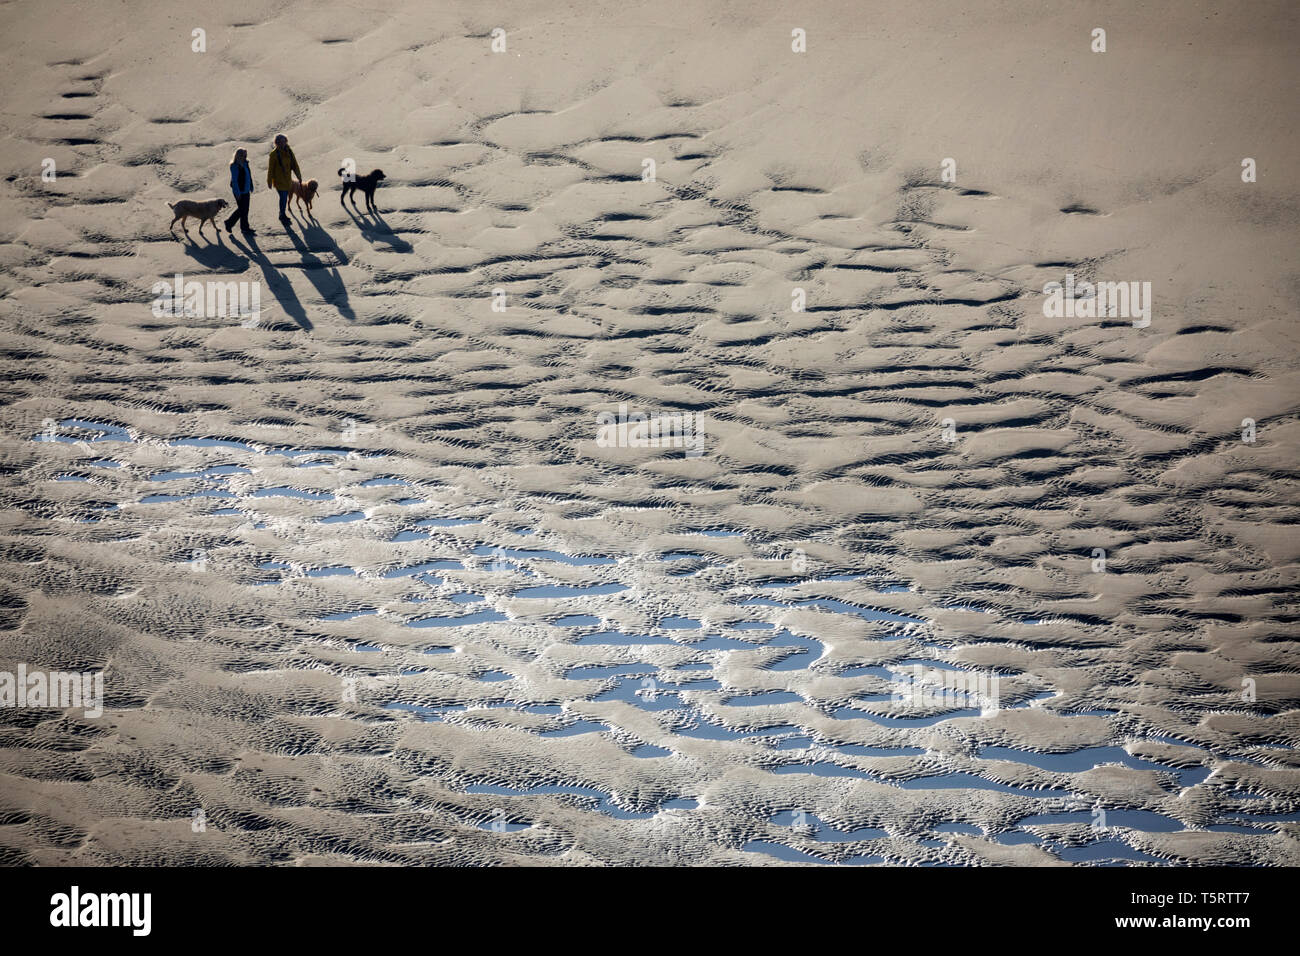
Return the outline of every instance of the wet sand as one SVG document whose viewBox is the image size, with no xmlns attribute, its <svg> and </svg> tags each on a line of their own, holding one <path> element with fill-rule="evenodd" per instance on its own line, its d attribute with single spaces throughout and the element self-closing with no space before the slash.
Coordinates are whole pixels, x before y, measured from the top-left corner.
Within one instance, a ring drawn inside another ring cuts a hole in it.
<svg viewBox="0 0 1300 956">
<path fill-rule="evenodd" d="M 1044 14 L 1039 4 L 694 4 L 479 5 L 243 3 L 129 3 L 8 5 L 0 13 L 9 66 L 0 152 L 0 325 L 5 369 L 0 418 L 0 667 L 105 671 L 105 714 L 0 709 L 0 861 L 45 864 L 893 864 L 1300 864 L 1300 660 L 1297 656 L 1297 337 L 1296 11 L 1283 4 L 1116 4 Z M 227 163 L 238 145 L 251 152 L 255 237 L 169 234 L 167 201 L 229 196 Z M 260 282 L 260 316 L 154 315 L 155 283 L 185 280 Z M 1075 281 L 1151 283 L 1150 319 L 1044 314 L 1044 287 Z M 683 448 L 607 447 L 597 417 L 620 410 L 700 418 L 700 455 Z M 321 191 L 311 216 L 281 228 L 264 177 L 269 139 L 282 130 Z M 934 672 L 997 676 L 998 706 L 908 707 L 897 675 L 917 665 Z M 337 168 L 384 169 L 376 216 L 339 205 Z"/>
</svg>

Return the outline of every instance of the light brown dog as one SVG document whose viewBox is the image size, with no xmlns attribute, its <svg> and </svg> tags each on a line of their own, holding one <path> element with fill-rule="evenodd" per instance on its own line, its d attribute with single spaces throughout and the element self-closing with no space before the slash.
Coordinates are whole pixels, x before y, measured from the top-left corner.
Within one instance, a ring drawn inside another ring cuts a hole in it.
<svg viewBox="0 0 1300 956">
<path fill-rule="evenodd" d="M 167 204 L 175 214 L 168 231 L 174 231 L 174 225 L 177 220 L 181 221 L 183 230 L 188 237 L 186 222 L 187 218 L 196 218 L 200 221 L 199 232 L 201 236 L 204 222 L 212 221 L 216 232 L 215 218 L 229 203 L 223 199 L 212 199 L 201 201 L 183 199 L 176 202 Z"/>
<path fill-rule="evenodd" d="M 300 181 L 293 181 L 290 194 L 298 201 L 299 209 L 305 203 L 308 214 L 311 215 L 312 203 L 318 191 L 318 181 L 309 179 L 305 184 Z"/>
</svg>

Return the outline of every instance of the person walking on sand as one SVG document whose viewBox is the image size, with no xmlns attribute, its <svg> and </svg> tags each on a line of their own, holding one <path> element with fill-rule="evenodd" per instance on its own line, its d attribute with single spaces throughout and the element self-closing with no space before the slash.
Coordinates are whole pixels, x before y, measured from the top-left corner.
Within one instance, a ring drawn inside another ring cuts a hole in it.
<svg viewBox="0 0 1300 956">
<path fill-rule="evenodd" d="M 273 188 L 278 191 L 280 208 L 279 218 L 283 222 L 291 222 L 287 212 L 287 206 L 293 184 L 294 176 L 301 184 L 302 178 L 298 163 L 285 135 L 279 133 L 275 138 L 275 145 L 269 155 L 268 168 L 268 188 Z"/>
<path fill-rule="evenodd" d="M 236 207 L 224 222 L 227 232 L 233 235 L 233 227 L 237 219 L 244 235 L 255 235 L 256 231 L 249 226 L 248 215 L 253 182 L 246 149 L 240 148 L 235 151 L 230 167 L 231 187 L 236 203 Z"/>
</svg>

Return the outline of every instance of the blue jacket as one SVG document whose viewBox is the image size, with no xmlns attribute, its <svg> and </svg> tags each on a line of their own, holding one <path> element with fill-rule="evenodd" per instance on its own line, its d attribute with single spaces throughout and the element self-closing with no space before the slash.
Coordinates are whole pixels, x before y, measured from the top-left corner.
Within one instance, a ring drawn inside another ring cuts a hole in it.
<svg viewBox="0 0 1300 956">
<path fill-rule="evenodd" d="M 251 172 L 248 161 L 240 163 L 232 163 L 230 167 L 231 173 L 231 189 L 236 198 L 245 194 L 250 194 L 253 190 Z"/>
</svg>

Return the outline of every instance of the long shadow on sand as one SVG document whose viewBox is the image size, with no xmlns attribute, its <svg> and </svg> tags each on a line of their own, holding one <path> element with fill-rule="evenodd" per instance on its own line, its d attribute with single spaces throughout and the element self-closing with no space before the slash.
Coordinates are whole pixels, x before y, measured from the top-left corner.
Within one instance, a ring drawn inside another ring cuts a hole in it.
<svg viewBox="0 0 1300 956">
<path fill-rule="evenodd" d="M 316 288 L 322 299 L 335 307 L 346 320 L 355 321 L 356 316 L 350 304 L 346 287 L 336 266 L 328 265 L 317 256 L 316 252 L 326 252 L 333 256 L 337 265 L 345 265 L 348 261 L 347 256 L 322 227 L 316 222 L 300 219 L 299 224 L 303 234 L 301 239 L 290 224 L 285 224 L 285 231 L 302 257 L 302 268 L 305 275 Z"/>
<path fill-rule="evenodd" d="M 182 249 L 185 254 L 207 269 L 216 271 L 235 272 L 246 271 L 248 259 L 223 244 L 220 230 L 218 229 L 215 243 L 204 234 L 205 245 L 198 244 L 192 235 L 188 235 Z"/>
<path fill-rule="evenodd" d="M 255 238 L 245 235 L 246 246 L 232 235 L 230 240 L 245 252 L 250 260 L 256 263 L 262 271 L 266 285 L 289 317 L 303 330 L 310 331 L 315 327 L 308 318 L 304 308 L 286 277 L 276 269 L 258 246 Z"/>
<path fill-rule="evenodd" d="M 361 212 L 344 204 L 343 207 L 352 218 L 366 239 L 373 244 L 377 242 L 385 243 L 395 252 L 406 253 L 412 251 L 413 247 L 410 243 L 400 237 L 382 218 L 378 212 Z"/>
</svg>

